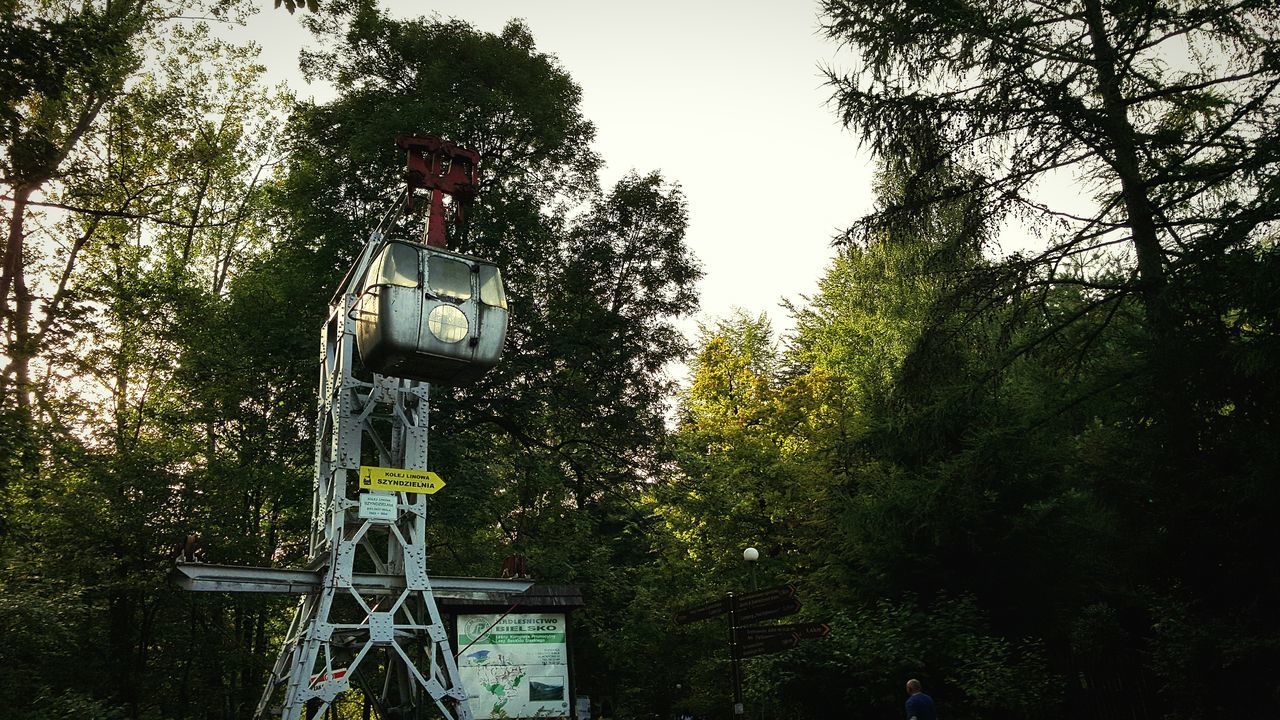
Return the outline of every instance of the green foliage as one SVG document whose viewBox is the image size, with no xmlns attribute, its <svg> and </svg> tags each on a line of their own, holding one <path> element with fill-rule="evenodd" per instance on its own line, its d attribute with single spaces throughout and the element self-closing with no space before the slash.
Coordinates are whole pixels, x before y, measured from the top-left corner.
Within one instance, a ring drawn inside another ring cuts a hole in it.
<svg viewBox="0 0 1280 720">
<path fill-rule="evenodd" d="M 1255 549 L 1277 545 L 1270 517 L 1278 461 L 1261 429 L 1274 423 L 1274 385 L 1261 369 L 1276 367 L 1274 247 L 1264 221 L 1276 208 L 1251 158 L 1271 136 L 1243 118 L 1275 103 L 1268 85 L 1239 86 L 1232 96 L 1202 97 L 1145 54 L 1142 41 L 1186 34 L 1193 43 L 1241 43 L 1218 60 L 1198 59 L 1205 86 L 1224 86 L 1229 68 L 1271 77 L 1274 68 L 1234 50 L 1266 41 L 1240 25 L 1213 39 L 1199 35 L 1196 13 L 1124 19 L 1121 7 L 1086 5 L 1078 14 L 1044 6 L 965 8 L 827 2 L 830 34 L 859 46 L 861 73 L 831 78 L 845 120 L 883 154 L 876 212 L 854 225 L 814 297 L 793 306 L 797 328 L 776 364 L 758 364 L 736 339 L 752 336 L 744 317 L 703 337 L 677 440 L 680 477 L 652 494 L 675 542 L 664 548 L 669 563 L 699 569 L 688 582 L 726 585 L 711 568 L 763 533 L 785 548 L 773 570 L 799 583 L 815 617 L 836 618 L 836 636 L 751 670 L 757 701 L 786 716 L 820 716 L 836 703 L 847 712 L 880 716 L 898 703 L 902 679 L 920 674 L 950 716 L 1029 717 L 1141 712 L 1179 717 L 1214 717 L 1245 711 L 1227 679 L 1247 665 L 1272 667 L 1278 626 L 1262 608 L 1273 583 Z M 1027 192 L 1068 154 L 1097 189 L 1098 216 L 1082 219 L 1028 202 Z M 996 230 L 1009 217 L 1042 226 L 1047 248 L 1042 254 L 991 256 Z M 1217 169 L 1237 183 L 1231 192 L 1190 168 L 1187 158 L 1212 146 L 1212 132 L 1232 134 L 1241 146 L 1217 153 Z M 1118 85 L 1109 84 L 1103 41 L 1114 41 L 1126 59 Z M 1128 118 L 1111 103 L 1116 93 L 1130 99 Z M 1143 134 L 1154 123 L 1184 133 Z M 1142 162 L 1130 167 L 1122 158 L 1135 147 Z M 1133 256 L 1103 249 L 1132 242 Z M 1146 198 L 1124 190 L 1137 177 Z"/>
<path fill-rule="evenodd" d="M 306 496 L 293 491 L 308 473 L 309 457 L 281 471 L 254 453 L 272 447 L 270 435 L 235 436 L 256 423 L 251 406 L 220 407 L 213 415 L 209 401 L 225 388 L 198 367 L 210 351 L 233 355 L 225 343 L 228 326 L 224 294 L 226 281 L 260 250 L 266 237 L 265 187 L 280 99 L 263 87 L 254 52 L 215 41 L 200 24 L 165 29 L 159 17 L 122 2 L 115 10 L 142 23 L 123 43 L 135 54 L 101 93 L 75 139 L 64 147 L 67 165 L 45 188 L 46 205 L 65 210 L 30 224 L 33 244 L 20 278 L 40 285 L 40 316 L 24 315 L 26 298 L 6 318 L 10 338 L 27 354 L 10 357 L 7 378 L 28 381 L 26 390 L 5 396 L 4 416 L 40 450 L 26 457 L 3 490 L 7 533 L 0 548 L 7 594 L 17 608 L 12 634 L 21 641 L 0 650 L 6 662 L 21 662 L 27 671 L 0 691 L 0 701 L 27 717 L 197 716 L 195 707 L 222 718 L 254 702 L 268 619 L 279 603 L 186 600 L 166 578 L 186 536 L 198 533 L 211 556 L 224 561 L 264 564 L 281 550 L 274 537 L 296 534 Z M 141 67 L 147 51 L 166 59 Z M 28 99 L 27 107 L 46 106 L 52 101 Z"/>
<path fill-rule="evenodd" d="M 1045 710 L 1040 704 L 1055 679 L 1048 673 L 1043 648 L 1031 641 L 1011 642 L 993 633 L 971 598 L 943 598 L 923 608 L 915 597 L 908 596 L 899 601 L 880 600 L 831 615 L 833 635 L 819 643 L 805 643 L 787 654 L 761 659 L 751 679 L 775 686 L 770 692 L 760 693 L 760 701 L 781 717 L 816 717 L 834 711 L 856 718 L 883 717 L 901 712 L 903 682 L 909 677 L 918 677 L 949 716 L 982 718 L 991 716 L 1034 717 Z M 777 695 L 791 700 L 778 703 Z"/>
<path fill-rule="evenodd" d="M 51 689 L 43 689 L 35 692 L 30 707 L 30 714 L 23 716 L 32 720 L 62 720 L 72 718 L 88 717 L 97 720 L 123 720 L 127 715 L 123 708 L 115 707 L 94 699 L 85 693 L 70 689 L 55 690 Z"/>
<path fill-rule="evenodd" d="M 449 244 L 502 266 L 514 317 L 503 363 L 470 388 L 432 387 L 432 467 L 450 482 L 431 505 L 432 573 L 494 575 L 503 555 L 524 553 L 539 580 L 579 584 L 588 606 L 574 616 L 576 688 L 621 717 L 728 714 L 724 621 L 675 625 L 675 611 L 754 585 L 796 584 L 805 607 L 795 620 L 831 622 L 832 637 L 744 662 L 748 710 L 779 718 L 885 717 L 901 711 L 903 680 L 919 676 L 949 718 L 1129 716 L 1205 718 L 1268 712 L 1280 649 L 1269 551 L 1278 546 L 1275 430 L 1280 399 L 1280 253 L 1275 242 L 1274 15 L 1259 2 L 1198 8 L 1113 4 L 968 6 L 835 1 L 824 3 L 830 33 L 859 47 L 861 71 L 831 78 L 842 117 L 881 153 L 876 211 L 850 228 L 812 296 L 792 304 L 796 330 L 779 341 L 765 318 L 742 313 L 704 325 L 668 431 L 669 367 L 687 348 L 672 319 L 695 311 L 699 268 L 683 242 L 690 212 L 680 188 L 657 173 L 632 173 L 603 190 L 577 84 L 519 21 L 494 34 L 446 19 L 395 20 L 366 1 L 307 17 L 327 48 L 306 58 L 307 71 L 341 89 L 332 103 L 294 105 L 263 87 L 254 52 L 214 41 L 201 25 L 165 26 L 169 3 L 0 3 L 0 157 L 10 238 L 0 283 L 6 367 L 0 375 L 0 667 L 0 716 L 244 718 L 251 713 L 287 616 L 288 599 L 182 595 L 165 577 L 184 537 L 197 533 L 205 560 L 261 566 L 305 563 L 315 399 L 315 337 L 334 286 L 402 185 L 397 132 L 432 132 L 483 154 L 483 190 Z M 1073 167 L 1096 206 L 1087 217 L 1032 203 L 1035 182 L 1057 167 Z M 1024 229 L 1046 246 L 1034 254 L 993 254 L 996 242 Z M 1189 45 L 1187 67 L 1165 63 L 1153 48 L 1177 37 Z M 392 229 L 412 239 L 424 229 L 417 214 Z M 750 570 L 738 559 L 748 544 L 762 552 Z M 1261 678 L 1257 693 L 1239 693 L 1239 677 Z M 359 702 L 347 697 L 338 716 L 359 717 Z"/>
<path fill-rule="evenodd" d="M 1155 354 L 1148 307 L 1098 288 L 1125 283 L 1121 263 L 1075 264 L 1057 283 L 1027 282 L 1021 259 L 987 260 L 977 252 L 987 241 L 978 197 L 939 194 L 959 172 L 919 145 L 884 165 L 878 186 L 883 213 L 868 219 L 820 280 L 818 295 L 793 308 L 798 325 L 778 361 L 755 362 L 745 340 L 758 332 L 742 317 L 704 334 L 678 436 L 681 475 L 654 495 L 676 544 L 666 550 L 671 563 L 695 568 L 690 586 L 732 588 L 712 567 L 733 562 L 734 551 L 764 535 L 790 551 L 777 556 L 774 571 L 800 585 L 810 617 L 834 620 L 834 637 L 771 659 L 749 661 L 753 701 L 784 717 L 819 717 L 835 706 L 852 715 L 883 716 L 900 702 L 900 682 L 919 675 L 949 715 L 960 717 L 1062 716 L 1134 709 L 1190 718 L 1218 716 L 1234 707 L 1226 679 L 1249 663 L 1271 663 L 1277 635 L 1258 588 L 1271 586 L 1253 548 L 1276 544 L 1269 516 L 1274 486 L 1258 480 L 1280 466 L 1253 424 L 1274 416 L 1256 404 L 1274 391 L 1258 370 L 1275 365 L 1272 322 L 1257 311 L 1278 306 L 1266 270 L 1276 260 L 1271 244 L 1227 253 L 1212 265 L 1171 274 L 1168 298 L 1178 298 L 1181 353 Z M 1177 402 L 1160 383 L 1167 377 L 1181 378 Z M 1125 694 L 1109 691 L 1119 683 L 1139 690 Z"/>
</svg>

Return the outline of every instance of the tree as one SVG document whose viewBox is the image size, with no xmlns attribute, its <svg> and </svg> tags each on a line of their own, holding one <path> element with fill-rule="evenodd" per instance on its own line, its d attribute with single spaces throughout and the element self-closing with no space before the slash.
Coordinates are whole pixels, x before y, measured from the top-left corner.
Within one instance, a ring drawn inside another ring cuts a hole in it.
<svg viewBox="0 0 1280 720">
<path fill-rule="evenodd" d="M 803 563 L 797 563 L 798 531 L 814 519 L 810 512 L 822 499 L 803 478 L 804 449 L 786 443 L 785 423 L 773 418 L 783 404 L 779 386 L 779 351 L 768 319 L 739 310 L 729 317 L 701 326 L 697 349 L 690 362 L 690 386 L 679 396 L 672 468 L 648 490 L 655 520 L 651 542 L 656 561 L 644 570 L 646 591 L 632 614 L 659 626 L 654 642 L 663 656 L 675 658 L 667 672 L 655 676 L 647 687 L 661 696 L 678 683 L 690 689 L 678 700 L 682 711 L 710 715 L 727 706 L 729 689 L 724 623 L 719 619 L 677 627 L 671 619 L 680 608 L 723 597 L 725 592 L 749 589 L 740 553 L 750 544 L 762 551 L 760 584 L 805 576 Z M 772 682 L 744 684 L 752 707 L 771 694 Z"/>
<path fill-rule="evenodd" d="M 770 526 L 782 517 L 782 508 L 773 502 L 792 489 L 784 451 L 769 419 L 778 403 L 777 352 L 768 320 L 763 316 L 752 317 L 742 312 L 702 329 L 698 350 L 691 363 L 691 384 L 680 400 L 676 453 L 680 473 L 653 489 L 658 513 L 690 575 L 685 581 L 709 595 L 722 592 L 724 558 L 740 553 L 747 544 L 757 544 L 766 555 L 781 553 L 783 537 L 775 536 Z"/>
<path fill-rule="evenodd" d="M 678 608 L 744 587 L 739 555 L 747 543 L 761 548 L 761 584 L 795 583 L 804 601 L 802 620 L 831 622 L 833 636 L 786 653 L 747 661 L 749 707 L 796 717 L 822 717 L 836 711 L 855 717 L 879 717 L 898 710 L 901 679 L 923 673 L 956 717 L 1029 716 L 1059 691 L 1040 639 L 986 608 L 1017 602 L 986 581 L 1001 572 L 1015 586 L 1026 563 L 1011 563 L 1020 544 L 1045 536 L 1059 542 L 1058 509 L 1011 512 L 1038 492 L 1052 498 L 1055 485 L 1032 490 L 1044 475 L 1009 484 L 1007 501 L 979 500 L 991 475 L 974 473 L 993 454 L 978 440 L 972 463 L 947 456 L 948 447 L 911 449 L 924 433 L 912 428 L 935 422 L 940 409 L 931 403 L 914 415 L 902 409 L 901 372 L 948 277 L 927 252 L 893 254 L 901 245 L 844 250 L 822 280 L 820 293 L 799 309 L 797 333 L 779 353 L 763 319 L 740 314 L 703 330 L 690 387 L 682 396 L 676 446 L 677 471 L 652 488 L 658 561 L 647 569 L 643 603 L 663 611 L 633 614 L 643 621 L 665 620 L 663 653 L 676 655 L 688 669 L 664 682 L 684 681 L 695 689 L 681 704 L 694 712 L 712 712 L 725 704 L 723 623 L 670 627 L 670 618 Z M 972 404 L 951 406 L 952 422 Z"/>
<path fill-rule="evenodd" d="M 941 191 L 934 199 L 982 192 L 993 198 L 992 215 L 1012 212 L 1030 226 L 1048 230 L 1047 249 L 1003 266 L 1037 284 L 1074 283 L 1093 289 L 1100 313 L 1129 295 L 1139 298 L 1153 333 L 1165 338 L 1173 330 L 1177 300 L 1169 296 L 1170 277 L 1259 242 L 1276 216 L 1275 125 L 1280 69 L 1276 61 L 1276 19 L 1269 3 L 1249 1 L 1190 6 L 1159 2 L 1131 4 L 1089 0 L 1054 6 L 1028 2 L 999 5 L 859 2 L 855 0 L 829 0 L 823 4 L 828 35 L 856 47 L 863 63 L 854 74 L 829 73 L 841 119 L 881 153 L 926 133 L 941 140 L 944 157 L 972 168 L 979 176 Z M 1070 173 L 1077 185 L 1089 191 L 1094 207 L 1086 211 L 1036 200 L 1036 187 L 1054 174 Z M 1093 281 L 1072 274 L 1069 259 L 1094 257 L 1105 251 L 1127 259 L 1122 277 Z"/>
<path fill-rule="evenodd" d="M 31 366 L 46 350 L 65 308 L 67 285 L 85 246 L 97 240 L 104 220 L 142 218 L 153 212 L 158 223 L 199 226 L 198 219 L 168 217 L 137 194 L 116 195 L 109 204 L 78 204 L 77 188 L 115 180 L 112 157 L 97 152 L 117 141 L 106 118 L 128 90 L 128 81 L 138 75 L 146 55 L 145 46 L 160 36 L 171 21 L 191 9 L 190 4 L 133 0 L 122 2 L 88 2 L 76 4 L 9 2 L 5 6 L 3 54 L 6 60 L 0 87 L 4 102 L 0 126 L 0 183 L 5 189 L 5 241 L 0 276 L 0 330 L 4 332 L 6 365 L 0 373 L 0 405 L 5 423 L 5 442 L 21 469 L 31 472 L 38 461 L 32 404 L 39 389 Z M 212 0 L 195 6 L 221 18 L 235 9 L 235 0 Z M 156 188 L 136 185 L 131 191 L 154 197 Z M 58 222 L 69 214 L 73 223 Z"/>
<path fill-rule="evenodd" d="M 255 52 L 212 40 L 203 26 L 176 26 L 163 37 L 145 35 L 132 39 L 164 59 L 131 76 L 127 86 L 105 101 L 72 154 L 76 164 L 42 190 L 43 216 L 31 211 L 27 219 L 40 233 L 24 269 L 50 270 L 44 261 L 57 256 L 31 337 L 39 341 L 40 356 L 27 365 L 40 371 L 30 386 L 32 462 L 3 489 L 9 534 L 0 545 L 1 577 L 17 609 L 35 602 L 31 594 L 49 590 L 47 633 L 1 650 L 5 662 L 21 662 L 30 670 L 3 689 L 4 704 L 34 718 L 73 712 L 137 717 L 157 710 L 187 715 L 193 706 L 236 708 L 240 672 L 257 676 L 258 665 L 230 652 L 201 652 L 219 644 L 226 625 L 264 645 L 267 612 L 252 600 L 236 604 L 225 627 L 213 610 L 184 603 L 166 577 L 181 539 L 199 527 L 207 544 L 226 561 L 261 562 L 276 552 L 273 536 L 290 518 L 285 501 L 291 486 L 265 468 L 243 437 L 230 442 L 228 431 L 252 425 L 251 405 L 208 412 L 220 388 L 198 362 L 226 341 L 221 315 L 227 283 L 266 240 L 266 195 L 274 122 L 282 101 L 262 87 Z M 21 609 L 5 628 L 21 628 L 30 618 Z M 203 671 L 210 683 L 190 683 Z"/>
<path fill-rule="evenodd" d="M 1096 549 L 1055 554 L 1055 543 L 1024 542 L 1025 556 L 1080 580 L 1058 588 L 1093 587 L 1094 600 L 1068 593 L 1052 611 L 1062 629 L 1043 629 L 1061 669 L 1094 678 L 1067 694 L 1070 704 L 1189 717 L 1213 717 L 1243 710 L 1228 687 L 1231 669 L 1272 667 L 1280 631 L 1269 614 L 1251 610 L 1274 587 L 1250 561 L 1235 561 L 1245 545 L 1271 547 L 1278 537 L 1259 509 L 1274 503 L 1275 490 L 1258 479 L 1276 472 L 1275 458 L 1256 444 L 1275 423 L 1276 384 L 1260 367 L 1277 363 L 1274 222 L 1280 206 L 1276 196 L 1277 16 L 1263 3 L 1198 4 L 1077 2 L 1065 5 L 884 3 L 824 2 L 829 34 L 859 50 L 858 71 L 829 74 L 842 118 L 880 153 L 938 138 L 937 162 L 916 167 L 920 177 L 947 163 L 965 169 L 959 179 L 883 208 L 854 229 L 864 235 L 905 215 L 926 215 L 954 199 L 988 195 L 981 212 L 991 223 L 1013 217 L 1045 244 L 1042 250 L 995 259 L 992 243 L 927 327 L 898 380 L 906 422 L 880 451 L 972 482 L 970 499 L 1033 491 L 1016 515 L 1035 508 L 1077 509 L 1059 518 L 1076 519 L 1048 535 Z M 1037 198 L 1036 190 L 1063 174 L 1087 192 L 1087 209 Z M 1001 626 L 1015 617 L 1012 589 L 992 585 L 977 595 Z M 1099 676 L 1130 684 L 1158 682 L 1171 702 L 1161 708 L 1152 695 L 1107 696 Z M 1023 607 L 1049 607 L 1044 599 L 1027 599 Z M 920 482 L 914 473 L 885 486 Z M 1205 635 L 1187 631 L 1192 624 L 1214 629 Z M 1023 241 L 1010 228 L 999 239 Z"/>
</svg>

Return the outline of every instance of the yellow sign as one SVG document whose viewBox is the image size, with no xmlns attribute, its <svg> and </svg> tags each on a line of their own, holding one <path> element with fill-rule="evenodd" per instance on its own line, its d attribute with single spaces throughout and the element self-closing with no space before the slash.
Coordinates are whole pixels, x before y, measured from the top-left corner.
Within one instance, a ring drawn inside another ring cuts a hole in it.
<svg viewBox="0 0 1280 720">
<path fill-rule="evenodd" d="M 359 485 L 361 490 L 374 490 L 408 492 L 428 494 L 434 494 L 446 485 L 438 475 L 431 471 L 369 466 L 359 466 Z"/>
</svg>

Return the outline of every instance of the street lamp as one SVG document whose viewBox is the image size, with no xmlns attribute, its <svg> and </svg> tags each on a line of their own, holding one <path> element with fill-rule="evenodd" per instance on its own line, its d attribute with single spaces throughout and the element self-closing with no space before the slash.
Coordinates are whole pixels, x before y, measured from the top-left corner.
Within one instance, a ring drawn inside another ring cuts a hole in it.
<svg viewBox="0 0 1280 720">
<path fill-rule="evenodd" d="M 750 567 L 752 591 L 757 590 L 756 573 L 756 563 L 759 558 L 759 551 L 753 547 L 747 547 L 743 552 L 743 559 Z"/>
</svg>

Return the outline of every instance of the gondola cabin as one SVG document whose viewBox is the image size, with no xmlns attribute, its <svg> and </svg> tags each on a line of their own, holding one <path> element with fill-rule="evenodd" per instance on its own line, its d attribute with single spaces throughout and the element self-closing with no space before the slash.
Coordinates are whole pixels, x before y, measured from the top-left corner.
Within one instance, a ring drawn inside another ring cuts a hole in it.
<svg viewBox="0 0 1280 720">
<path fill-rule="evenodd" d="M 499 361 L 504 347 L 508 321 L 508 311 L 499 267 L 490 262 L 439 248 L 401 241 L 389 241 L 374 257 L 365 276 L 357 306 L 357 350 L 366 369 L 384 375 L 459 386 L 478 379 Z"/>
</svg>

